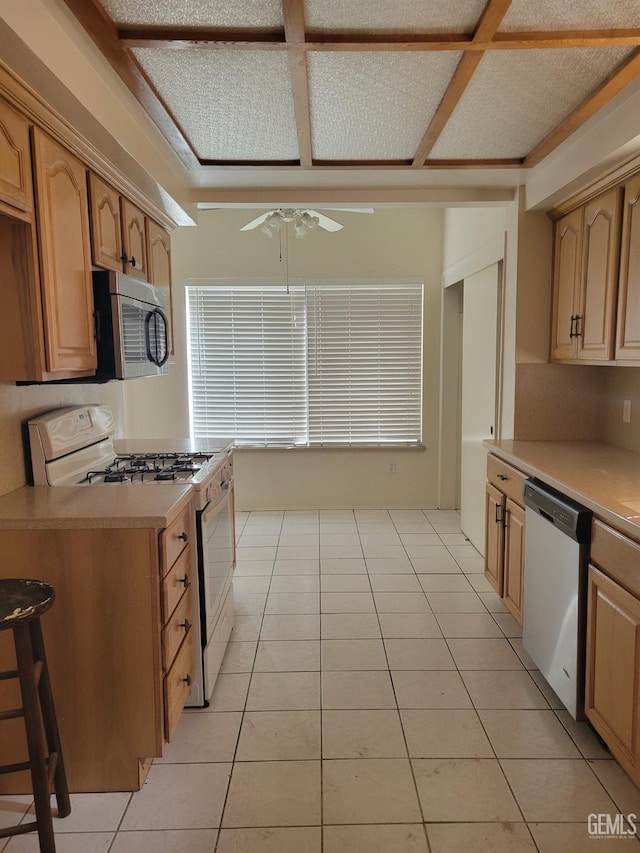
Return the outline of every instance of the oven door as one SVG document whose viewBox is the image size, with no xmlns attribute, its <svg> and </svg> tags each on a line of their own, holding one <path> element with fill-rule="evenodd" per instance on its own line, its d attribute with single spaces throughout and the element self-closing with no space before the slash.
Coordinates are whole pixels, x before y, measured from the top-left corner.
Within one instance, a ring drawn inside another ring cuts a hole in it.
<svg viewBox="0 0 640 853">
<path fill-rule="evenodd" d="M 208 705 L 232 629 L 235 615 L 233 596 L 232 576 L 235 563 L 235 538 L 233 481 L 230 476 L 215 492 L 203 510 L 197 513 L 198 563 L 198 588 L 197 605 L 200 610 L 193 613 L 200 625 L 200 640 L 195 649 L 194 671 L 195 675 L 187 705 L 191 707 L 202 707 Z"/>
</svg>

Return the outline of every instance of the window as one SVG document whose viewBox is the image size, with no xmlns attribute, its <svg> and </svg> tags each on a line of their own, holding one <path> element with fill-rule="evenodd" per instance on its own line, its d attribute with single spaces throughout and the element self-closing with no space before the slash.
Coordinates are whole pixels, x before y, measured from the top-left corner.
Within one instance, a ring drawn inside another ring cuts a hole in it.
<svg viewBox="0 0 640 853">
<path fill-rule="evenodd" d="M 187 286 L 192 433 L 196 439 L 212 435 L 231 435 L 239 445 L 269 446 L 416 445 L 421 441 L 423 283 L 415 280 L 295 281 L 284 284 L 226 281 Z"/>
</svg>

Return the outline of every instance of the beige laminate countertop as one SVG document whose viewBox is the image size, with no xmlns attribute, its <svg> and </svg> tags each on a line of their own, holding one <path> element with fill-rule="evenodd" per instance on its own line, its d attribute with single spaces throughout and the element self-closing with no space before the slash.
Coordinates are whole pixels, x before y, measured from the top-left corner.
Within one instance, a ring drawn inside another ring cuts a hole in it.
<svg viewBox="0 0 640 853">
<path fill-rule="evenodd" d="M 549 485 L 591 509 L 595 515 L 619 530 L 640 541 L 640 454 L 601 442 L 547 441 L 486 440 L 484 444 L 490 452 L 531 476 L 537 477 Z"/>
<path fill-rule="evenodd" d="M 143 528 L 165 528 L 174 519 L 190 499 L 192 489 L 191 485 L 145 486 L 126 484 L 113 484 L 108 486 L 97 486 L 93 488 L 85 486 L 26 486 L 0 497 L 0 529 Z"/>
</svg>

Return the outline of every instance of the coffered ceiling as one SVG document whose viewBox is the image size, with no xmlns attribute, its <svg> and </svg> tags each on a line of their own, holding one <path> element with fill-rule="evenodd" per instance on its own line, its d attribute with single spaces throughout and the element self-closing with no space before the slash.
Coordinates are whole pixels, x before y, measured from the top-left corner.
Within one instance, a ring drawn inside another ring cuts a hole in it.
<svg viewBox="0 0 640 853">
<path fill-rule="evenodd" d="M 528 167 L 539 162 L 640 74 L 640 0 L 391 0 L 140 0 L 64 0 L 165 135 L 186 166 L 298 167 L 302 169 Z"/>
</svg>

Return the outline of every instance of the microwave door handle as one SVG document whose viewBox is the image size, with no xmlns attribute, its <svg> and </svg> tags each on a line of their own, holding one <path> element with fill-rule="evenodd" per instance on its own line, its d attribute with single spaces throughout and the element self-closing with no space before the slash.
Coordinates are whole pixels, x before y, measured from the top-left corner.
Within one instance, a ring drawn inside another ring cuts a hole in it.
<svg viewBox="0 0 640 853">
<path fill-rule="evenodd" d="M 158 348 L 159 342 L 157 328 L 157 318 L 160 317 L 165 329 L 165 341 L 166 339 L 166 331 L 168 326 L 166 318 L 162 311 L 156 308 L 149 312 L 145 319 L 145 338 L 147 357 L 151 362 L 159 367 L 163 366 L 168 358 L 168 349 L 165 343 L 165 352 L 161 358 L 158 354 Z M 154 345 L 152 350 L 151 337 L 151 325 L 152 321 L 154 325 Z"/>
<path fill-rule="evenodd" d="M 158 366 L 163 366 L 167 361 L 169 357 L 168 338 L 169 329 L 168 328 L 168 321 L 166 316 L 163 311 L 158 308 L 156 308 L 154 312 L 160 320 L 164 328 L 164 354 L 157 362 Z M 157 339 L 157 326 L 156 328 L 156 341 Z"/>
</svg>

